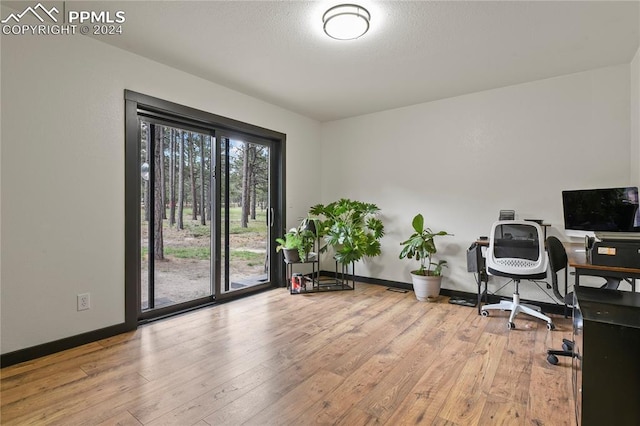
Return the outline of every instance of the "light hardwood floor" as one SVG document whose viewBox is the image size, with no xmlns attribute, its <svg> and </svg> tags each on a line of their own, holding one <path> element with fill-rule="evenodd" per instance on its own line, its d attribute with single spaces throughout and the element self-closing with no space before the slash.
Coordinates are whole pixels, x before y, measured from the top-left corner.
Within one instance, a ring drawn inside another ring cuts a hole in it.
<svg viewBox="0 0 640 426">
<path fill-rule="evenodd" d="M 473 308 L 449 304 L 446 297 L 435 303 L 416 302 L 412 291 L 405 294 L 388 291 L 382 286 L 358 284 L 355 291 L 290 296 L 285 289 L 274 290 L 146 325 L 138 330 L 1 370 L 1 424 L 6 425 L 48 424 L 81 425 L 242 425 L 370 424 L 475 425 L 573 425 L 570 363 L 566 358 L 557 367 L 546 363 L 546 348 L 561 346 L 561 338 L 570 336 L 571 321 L 555 315 L 556 331 L 548 331 L 543 322 L 522 315 L 516 318 L 517 330 L 506 330 L 507 313 L 498 312 L 485 319 Z"/>
</svg>

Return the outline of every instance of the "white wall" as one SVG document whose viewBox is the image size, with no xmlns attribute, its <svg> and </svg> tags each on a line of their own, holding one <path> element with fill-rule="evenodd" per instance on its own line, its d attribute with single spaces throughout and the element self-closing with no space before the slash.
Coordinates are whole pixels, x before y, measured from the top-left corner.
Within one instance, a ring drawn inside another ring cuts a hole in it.
<svg viewBox="0 0 640 426">
<path fill-rule="evenodd" d="M 319 157 L 320 123 L 85 37 L 79 36 L 2 36 L 2 73 L 1 242 L 1 352 L 5 353 L 124 322 L 124 90 L 128 89 L 267 128 L 287 134 L 287 169 L 288 221 L 291 226 L 316 202 L 320 190 L 319 177 L 307 173 L 306 159 Z M 76 312 L 76 293 L 91 292 L 92 310 Z"/>
<path fill-rule="evenodd" d="M 466 249 L 478 236 L 487 234 L 500 209 L 515 209 L 518 219 L 542 219 L 551 224 L 550 235 L 563 233 L 561 190 L 626 185 L 630 182 L 629 140 L 630 92 L 628 64 L 602 69 L 452 98 L 323 124 L 322 129 L 322 198 L 325 203 L 344 196 L 377 204 L 381 208 L 387 234 L 382 241 L 383 256 L 357 266 L 356 274 L 396 281 L 410 282 L 409 271 L 416 268 L 416 264 L 398 260 L 399 243 L 411 233 L 411 219 L 418 211 L 424 215 L 426 223 L 436 231 L 445 230 L 456 235 L 438 240 L 439 257 L 450 261 L 442 287 L 462 291 L 475 292 L 475 283 L 472 275 L 466 272 Z M 528 286 L 523 286 L 522 297 L 550 301 L 538 290 L 527 290 Z M 509 285 L 504 294 L 512 291 Z"/>
</svg>

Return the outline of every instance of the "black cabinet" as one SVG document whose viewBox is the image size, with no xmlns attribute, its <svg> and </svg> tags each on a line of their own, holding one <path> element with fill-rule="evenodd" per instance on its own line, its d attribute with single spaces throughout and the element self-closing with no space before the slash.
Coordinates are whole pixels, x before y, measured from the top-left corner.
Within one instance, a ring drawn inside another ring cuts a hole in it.
<svg viewBox="0 0 640 426">
<path fill-rule="evenodd" d="M 576 287 L 575 292 L 576 302 L 573 315 L 574 335 L 573 384 L 576 403 L 576 419 L 578 425 L 631 425 L 635 426 L 640 425 L 640 293 L 584 287 Z"/>
</svg>

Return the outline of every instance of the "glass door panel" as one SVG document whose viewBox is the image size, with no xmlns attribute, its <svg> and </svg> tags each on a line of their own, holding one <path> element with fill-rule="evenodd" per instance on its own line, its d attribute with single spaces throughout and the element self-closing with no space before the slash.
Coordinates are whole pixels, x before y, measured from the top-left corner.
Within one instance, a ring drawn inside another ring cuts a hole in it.
<svg viewBox="0 0 640 426">
<path fill-rule="evenodd" d="M 220 137 L 220 223 L 222 246 L 220 250 L 221 266 L 220 294 L 225 294 L 270 283 L 270 272 L 269 259 L 271 234 L 270 177 L 270 148 L 267 142 L 262 143 L 240 137 Z"/>
<path fill-rule="evenodd" d="M 141 148 L 141 267 L 140 310 L 145 311 L 164 308 L 212 297 L 211 260 L 212 199 L 211 192 L 212 137 L 207 134 L 154 122 L 140 120 Z"/>
</svg>

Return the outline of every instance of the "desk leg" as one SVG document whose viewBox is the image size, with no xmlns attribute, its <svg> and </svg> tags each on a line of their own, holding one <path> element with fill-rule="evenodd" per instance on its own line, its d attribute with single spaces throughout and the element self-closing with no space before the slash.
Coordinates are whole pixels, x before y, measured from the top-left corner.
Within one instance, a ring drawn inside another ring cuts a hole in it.
<svg viewBox="0 0 640 426">
<path fill-rule="evenodd" d="M 476 263 L 478 272 L 477 281 L 477 287 L 478 285 L 477 294 L 477 307 L 478 315 L 481 315 L 482 297 L 483 292 L 482 287 L 483 277 L 486 277 L 486 269 L 483 256 L 482 255 L 482 250 L 479 246 L 476 250 Z M 487 295 L 488 278 L 485 282 L 484 294 Z M 486 296 L 485 299 L 486 302 Z"/>
<path fill-rule="evenodd" d="M 483 271 L 478 273 L 477 284 L 478 288 L 477 293 L 477 307 L 478 315 L 481 315 L 482 299 L 482 295 L 485 294 L 485 303 L 488 303 L 488 278 L 486 274 L 483 269 Z M 482 284 L 484 281 L 484 291 L 482 288 Z M 483 279 L 484 276 L 487 279 Z"/>
<path fill-rule="evenodd" d="M 481 313 L 481 309 L 482 289 L 482 281 L 480 272 L 478 273 L 477 284 L 478 287 L 477 292 L 477 307 L 478 315 L 482 314 Z"/>
</svg>

